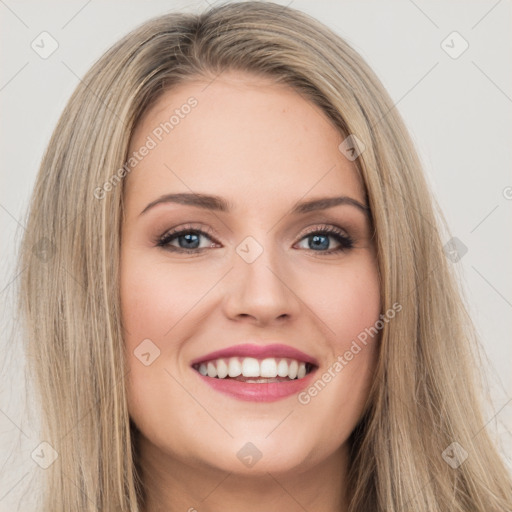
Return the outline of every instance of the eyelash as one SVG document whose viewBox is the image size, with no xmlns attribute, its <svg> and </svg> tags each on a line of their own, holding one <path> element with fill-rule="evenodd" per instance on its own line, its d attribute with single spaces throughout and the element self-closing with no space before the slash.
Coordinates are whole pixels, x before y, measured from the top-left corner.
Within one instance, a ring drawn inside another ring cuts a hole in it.
<svg viewBox="0 0 512 512">
<path fill-rule="evenodd" d="M 184 235 L 189 234 L 202 235 L 213 240 L 211 229 L 207 228 L 195 228 L 191 226 L 185 226 L 184 228 L 170 231 L 159 237 L 156 242 L 156 246 L 161 247 L 172 252 L 191 254 L 197 254 L 209 248 L 207 247 L 192 249 L 188 249 L 176 247 L 169 245 L 172 240 Z M 332 249 L 325 251 L 316 251 L 312 249 L 307 249 L 315 253 L 326 254 L 332 254 L 347 251 L 353 248 L 354 244 L 354 240 L 338 228 L 332 226 L 324 225 L 309 230 L 302 236 L 300 240 L 315 235 L 327 235 L 336 239 L 340 246 L 336 249 Z"/>
</svg>

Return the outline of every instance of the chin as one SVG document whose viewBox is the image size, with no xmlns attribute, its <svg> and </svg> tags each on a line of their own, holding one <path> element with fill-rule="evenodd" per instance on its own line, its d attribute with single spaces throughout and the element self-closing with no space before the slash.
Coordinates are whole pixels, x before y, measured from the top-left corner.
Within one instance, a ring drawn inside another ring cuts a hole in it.
<svg viewBox="0 0 512 512">
<path fill-rule="evenodd" d="M 236 474 L 256 476 L 270 473 L 275 474 L 299 471 L 311 458 L 312 449 L 308 449 L 304 446 L 303 437 L 298 435 L 295 439 L 284 439 L 277 435 L 265 439 L 266 434 L 256 434 L 252 435 L 249 433 L 245 436 L 227 440 L 216 445 L 211 441 L 205 451 L 200 449 L 202 459 L 208 466 L 213 466 L 219 470 Z"/>
</svg>

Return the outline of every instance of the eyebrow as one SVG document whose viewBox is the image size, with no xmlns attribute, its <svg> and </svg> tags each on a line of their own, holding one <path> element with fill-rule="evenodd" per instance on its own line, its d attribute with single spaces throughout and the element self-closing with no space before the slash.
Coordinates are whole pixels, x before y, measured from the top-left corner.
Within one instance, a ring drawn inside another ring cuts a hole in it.
<svg viewBox="0 0 512 512">
<path fill-rule="evenodd" d="M 208 210 L 222 212 L 230 212 L 233 208 L 233 204 L 218 196 L 198 193 L 174 193 L 164 195 L 153 201 L 146 206 L 138 216 L 142 215 L 157 205 L 164 203 L 173 203 L 198 207 Z M 307 213 L 313 211 L 326 209 L 340 205 L 349 205 L 357 208 L 367 215 L 369 212 L 369 207 L 357 200 L 347 196 L 338 196 L 334 197 L 326 197 L 314 199 L 297 203 L 290 213 L 294 215 Z"/>
</svg>

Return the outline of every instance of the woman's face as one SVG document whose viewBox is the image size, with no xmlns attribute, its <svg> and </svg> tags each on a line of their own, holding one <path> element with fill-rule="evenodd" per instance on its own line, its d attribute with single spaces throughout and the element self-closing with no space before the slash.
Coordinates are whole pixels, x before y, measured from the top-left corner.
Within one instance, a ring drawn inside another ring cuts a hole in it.
<svg viewBox="0 0 512 512">
<path fill-rule="evenodd" d="M 380 308 L 378 271 L 364 192 L 353 163 L 338 148 L 343 139 L 321 110 L 290 89 L 247 74 L 225 73 L 208 85 L 206 81 L 183 84 L 162 96 L 140 121 L 131 142 L 132 169 L 125 179 L 125 215 L 122 229 L 121 292 L 128 369 L 127 386 L 130 414 L 141 433 L 141 447 L 170 467 L 178 465 L 243 473 L 302 471 L 329 460 L 343 460 L 347 439 L 360 419 L 372 380 L 377 351 L 377 336 L 361 344 L 361 335 L 379 319 Z M 340 197 L 346 198 L 330 205 L 308 202 Z"/>
</svg>

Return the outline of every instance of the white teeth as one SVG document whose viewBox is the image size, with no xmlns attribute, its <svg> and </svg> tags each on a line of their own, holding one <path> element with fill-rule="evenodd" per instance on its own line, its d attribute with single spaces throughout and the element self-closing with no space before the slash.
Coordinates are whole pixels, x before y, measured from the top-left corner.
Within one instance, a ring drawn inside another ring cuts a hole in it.
<svg viewBox="0 0 512 512">
<path fill-rule="evenodd" d="M 288 376 L 288 364 L 286 360 L 282 359 L 278 362 L 277 369 L 277 375 L 280 377 L 284 377 Z"/>
<path fill-rule="evenodd" d="M 208 362 L 207 367 L 208 376 L 211 377 L 216 377 L 217 375 L 217 371 L 216 367 L 212 362 Z"/>
<path fill-rule="evenodd" d="M 225 378 L 228 374 L 228 367 L 226 363 L 223 359 L 221 359 L 217 361 L 217 373 L 219 378 Z"/>
<path fill-rule="evenodd" d="M 242 371 L 242 366 L 238 358 L 233 357 L 229 359 L 228 372 L 229 377 L 237 377 L 241 375 Z"/>
<path fill-rule="evenodd" d="M 260 366 L 260 377 L 275 378 L 277 375 L 277 365 L 275 359 L 271 358 L 268 358 L 261 361 Z"/>
<path fill-rule="evenodd" d="M 235 378 L 241 376 L 246 377 L 261 378 L 261 382 L 269 382 L 264 379 L 272 379 L 277 377 L 293 379 L 302 379 L 307 373 L 306 367 L 307 363 L 298 361 L 293 359 L 277 358 L 266 358 L 261 360 L 251 357 L 240 358 L 238 357 L 232 357 L 228 359 L 219 359 L 210 361 L 206 363 L 202 363 L 196 368 L 201 375 L 210 377 L 223 379 L 227 377 Z"/>
<path fill-rule="evenodd" d="M 297 377 L 298 369 L 298 363 L 296 360 L 292 360 L 289 365 L 288 375 L 290 379 L 294 379 Z"/>
<path fill-rule="evenodd" d="M 244 358 L 242 365 L 242 375 L 245 377 L 260 377 L 260 366 L 258 360 L 254 358 Z"/>
</svg>

